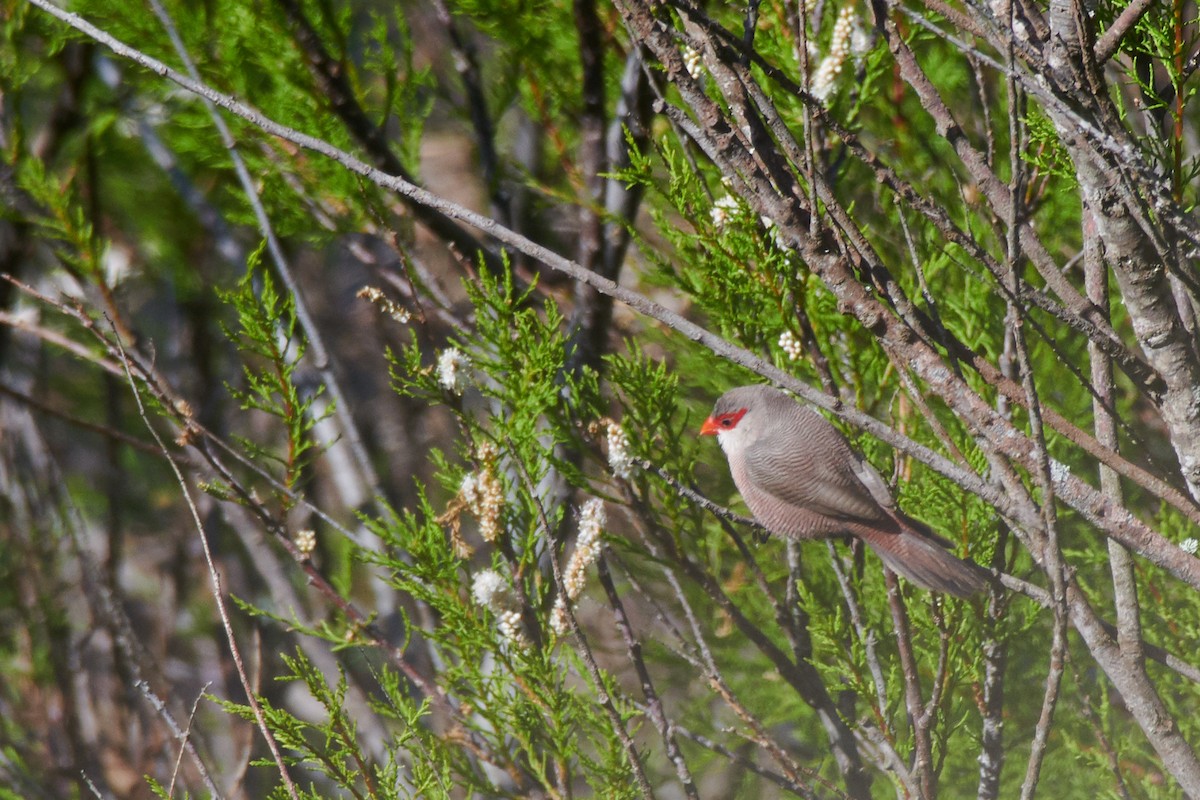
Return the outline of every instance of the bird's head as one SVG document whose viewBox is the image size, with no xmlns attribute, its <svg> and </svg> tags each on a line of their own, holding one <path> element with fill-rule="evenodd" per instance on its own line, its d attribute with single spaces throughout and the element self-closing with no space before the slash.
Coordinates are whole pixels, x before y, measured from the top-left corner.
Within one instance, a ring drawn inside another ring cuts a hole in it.
<svg viewBox="0 0 1200 800">
<path fill-rule="evenodd" d="M 714 435 L 727 453 L 744 448 L 759 432 L 764 414 L 763 408 L 775 399 L 776 394 L 785 397 L 782 393 L 767 386 L 755 385 L 739 387 L 727 392 L 717 400 L 712 412 L 700 429 L 701 435 Z"/>
</svg>

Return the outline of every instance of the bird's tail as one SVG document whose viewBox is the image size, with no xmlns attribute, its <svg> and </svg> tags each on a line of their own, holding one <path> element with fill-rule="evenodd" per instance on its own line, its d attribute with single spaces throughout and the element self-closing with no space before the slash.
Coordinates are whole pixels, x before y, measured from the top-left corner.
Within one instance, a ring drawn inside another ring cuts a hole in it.
<svg viewBox="0 0 1200 800">
<path fill-rule="evenodd" d="M 968 597 L 982 590 L 987 584 L 988 572 L 976 564 L 959 559 L 946 549 L 951 544 L 915 520 L 897 516 L 897 528 L 892 531 L 871 530 L 869 535 L 861 536 L 877 555 L 895 572 L 926 589 L 962 597 Z"/>
</svg>

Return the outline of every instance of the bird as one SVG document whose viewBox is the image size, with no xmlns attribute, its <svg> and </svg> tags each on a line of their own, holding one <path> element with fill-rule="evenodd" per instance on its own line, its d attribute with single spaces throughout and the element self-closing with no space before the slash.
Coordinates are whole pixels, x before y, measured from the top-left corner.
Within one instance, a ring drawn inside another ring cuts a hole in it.
<svg viewBox="0 0 1200 800">
<path fill-rule="evenodd" d="M 984 589 L 989 574 L 975 563 L 961 560 L 948 551 L 953 544 L 899 509 L 884 479 L 827 419 L 779 389 L 761 384 L 737 387 L 721 395 L 699 433 L 715 436 L 726 456 L 734 482 L 756 520 L 773 534 L 799 540 L 819 539 L 849 535 L 864 541 L 892 570 L 922 588 L 966 598 Z"/>
</svg>

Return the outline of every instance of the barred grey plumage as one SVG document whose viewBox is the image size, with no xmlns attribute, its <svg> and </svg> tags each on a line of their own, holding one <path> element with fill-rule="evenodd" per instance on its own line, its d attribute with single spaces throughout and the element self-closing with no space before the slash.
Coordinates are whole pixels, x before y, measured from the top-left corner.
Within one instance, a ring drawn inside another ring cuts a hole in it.
<svg viewBox="0 0 1200 800">
<path fill-rule="evenodd" d="M 734 388 L 719 398 L 700 432 L 715 435 L 726 454 L 733 479 L 755 518 L 774 533 L 797 539 L 816 539 L 846 534 L 862 539 L 890 568 L 923 588 L 966 597 L 984 588 L 986 571 L 947 552 L 952 544 L 898 509 L 883 478 L 862 456 L 853 450 L 840 432 L 822 416 L 778 390 L 761 384 Z"/>
</svg>

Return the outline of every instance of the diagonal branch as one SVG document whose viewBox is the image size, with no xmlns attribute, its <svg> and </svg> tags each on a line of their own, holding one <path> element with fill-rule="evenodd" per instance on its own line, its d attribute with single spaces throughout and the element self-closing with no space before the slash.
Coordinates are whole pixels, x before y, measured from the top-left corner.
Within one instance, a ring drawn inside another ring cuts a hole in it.
<svg viewBox="0 0 1200 800">
<path fill-rule="evenodd" d="M 386 132 L 372 121 L 358 100 L 344 68 L 326 49 L 320 37 L 297 0 L 276 0 L 294 28 L 294 37 L 308 65 L 319 90 L 328 100 L 332 109 L 378 168 L 411 182 L 415 181 L 388 143 Z M 451 219 L 431 208 L 418 204 L 409 205 L 418 220 L 443 240 L 450 243 L 471 262 L 481 255 L 490 269 L 500 269 L 500 262 L 497 256 Z"/>
<path fill-rule="evenodd" d="M 1121 13 L 1104 33 L 1096 40 L 1094 48 L 1094 57 L 1097 63 L 1103 64 L 1113 57 L 1120 45 L 1121 41 L 1125 36 L 1149 10 L 1158 4 L 1158 0 L 1133 0 Z"/>
</svg>

